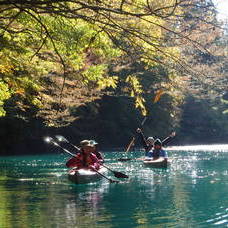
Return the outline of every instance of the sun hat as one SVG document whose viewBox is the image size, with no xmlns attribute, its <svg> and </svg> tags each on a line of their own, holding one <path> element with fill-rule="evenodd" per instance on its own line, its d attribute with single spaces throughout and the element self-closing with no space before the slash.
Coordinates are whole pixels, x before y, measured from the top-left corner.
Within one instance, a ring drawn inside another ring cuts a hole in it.
<svg viewBox="0 0 228 228">
<path fill-rule="evenodd" d="M 157 138 L 154 142 L 154 145 L 160 145 L 161 146 L 162 145 L 162 141 L 161 140 Z"/>
<path fill-rule="evenodd" d="M 148 141 L 151 143 L 155 142 L 154 141 L 154 138 L 152 137 L 148 137 L 147 140 Z"/>
<path fill-rule="evenodd" d="M 91 141 L 89 140 L 82 140 L 80 143 L 81 148 L 82 147 L 87 146 L 93 147 L 95 145 L 91 144 Z"/>
<path fill-rule="evenodd" d="M 94 140 L 90 140 L 90 144 L 94 146 L 99 144 Z"/>
</svg>

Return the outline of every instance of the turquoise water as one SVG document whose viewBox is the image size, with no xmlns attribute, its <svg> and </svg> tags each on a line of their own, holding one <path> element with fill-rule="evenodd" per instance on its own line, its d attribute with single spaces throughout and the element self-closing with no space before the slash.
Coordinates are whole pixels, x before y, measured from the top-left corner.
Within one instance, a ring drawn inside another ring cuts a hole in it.
<svg viewBox="0 0 228 228">
<path fill-rule="evenodd" d="M 116 158 L 129 157 L 139 157 L 143 154 L 139 152 L 127 153 L 105 152 L 106 165 L 114 170 L 129 174 L 129 179 L 124 179 L 119 183 L 110 183 L 105 179 L 92 184 L 80 185 L 74 185 L 68 181 L 66 173 L 65 162 L 69 157 L 64 154 L 12 157 L 0 157 L 0 228 L 54 227 L 99 227 L 103 228 L 114 227 L 122 228 L 135 227 L 143 228 L 152 227 L 228 227 L 228 146 L 206 146 L 202 147 L 176 147 L 168 150 L 168 154 L 172 158 L 172 162 L 168 169 L 160 169 L 144 167 L 141 161 L 118 162 Z M 109 178 L 116 179 L 110 171 L 106 173 Z"/>
</svg>

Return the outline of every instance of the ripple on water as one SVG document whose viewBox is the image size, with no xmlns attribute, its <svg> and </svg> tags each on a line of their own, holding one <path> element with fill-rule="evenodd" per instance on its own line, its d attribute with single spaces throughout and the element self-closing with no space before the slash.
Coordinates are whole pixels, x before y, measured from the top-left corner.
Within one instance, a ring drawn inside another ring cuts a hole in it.
<svg viewBox="0 0 228 228">
<path fill-rule="evenodd" d="M 227 152 L 210 150 L 204 151 L 201 146 L 201 150 L 168 150 L 169 156 L 173 158 L 171 165 L 166 169 L 146 168 L 141 161 L 118 162 L 116 158 L 127 157 L 141 157 L 143 153 L 105 153 L 107 160 L 106 165 L 112 169 L 129 175 L 129 179 L 123 180 L 118 184 L 111 184 L 105 179 L 93 184 L 83 185 L 75 185 L 67 180 L 67 170 L 64 163 L 67 159 L 62 157 L 54 156 L 36 156 L 12 158 L 7 158 L 4 163 L 0 159 L 0 167 L 1 171 L 0 182 L 1 201 L 0 206 L 1 212 L 12 210 L 17 216 L 7 218 L 7 222 L 19 227 L 27 221 L 35 227 L 132 227 L 208 227 L 212 226 L 223 227 L 228 226 L 228 197 L 227 193 L 228 177 L 228 172 L 227 168 L 228 160 Z M 116 179 L 110 170 L 106 175 L 112 179 Z M 28 221 L 28 215 L 31 220 Z"/>
<path fill-rule="evenodd" d="M 206 223 L 212 225 L 219 226 L 224 225 L 222 226 L 226 225 L 227 227 L 228 223 L 228 208 L 222 208 L 218 209 L 222 212 L 215 213 L 214 217 L 213 215 L 213 218 L 207 220 Z"/>
</svg>

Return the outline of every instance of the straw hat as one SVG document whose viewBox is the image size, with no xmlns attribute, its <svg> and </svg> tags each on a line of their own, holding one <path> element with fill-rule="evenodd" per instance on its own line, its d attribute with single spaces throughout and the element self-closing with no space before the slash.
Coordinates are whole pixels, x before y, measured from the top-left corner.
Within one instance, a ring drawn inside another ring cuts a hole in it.
<svg viewBox="0 0 228 228">
<path fill-rule="evenodd" d="M 94 146 L 98 145 L 98 143 L 94 140 L 90 140 L 90 144 Z"/>
<path fill-rule="evenodd" d="M 91 147 L 95 147 L 94 146 L 91 142 L 91 140 L 83 140 L 80 142 L 80 146 L 83 147 L 87 146 Z"/>
</svg>

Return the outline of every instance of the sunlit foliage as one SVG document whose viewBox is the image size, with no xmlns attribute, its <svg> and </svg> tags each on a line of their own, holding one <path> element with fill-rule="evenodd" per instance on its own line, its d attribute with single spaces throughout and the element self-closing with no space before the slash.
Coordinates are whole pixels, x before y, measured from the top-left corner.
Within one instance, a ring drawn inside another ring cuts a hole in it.
<svg viewBox="0 0 228 228">
<path fill-rule="evenodd" d="M 111 1 L 97 1 L 93 0 L 79 1 L 34 1 L 24 1 L 15 0 L 0 2 L 1 23 L 0 28 L 0 37 L 3 45 L 0 49 L 1 55 L 7 57 L 2 69 L 2 78 L 9 88 L 12 94 L 19 93 L 33 105 L 41 107 L 42 103 L 39 94 L 45 86 L 40 79 L 44 76 L 51 74 L 62 75 L 64 80 L 60 92 L 60 99 L 64 94 L 64 85 L 66 78 L 83 82 L 89 88 L 96 88 L 104 90 L 108 87 L 115 88 L 122 79 L 130 86 L 126 91 L 128 95 L 135 97 L 136 106 L 145 116 L 146 112 L 143 85 L 136 74 L 131 74 L 124 78 L 117 78 L 109 75 L 111 65 L 122 64 L 124 58 L 128 58 L 132 62 L 138 62 L 144 65 L 144 69 L 158 68 L 171 69 L 168 74 L 163 74 L 163 79 L 153 78 L 156 90 L 162 90 L 171 95 L 177 97 L 174 92 L 182 80 L 182 76 L 177 70 L 180 66 L 191 73 L 191 67 L 187 64 L 187 60 L 183 58 L 179 46 L 181 42 L 187 44 L 191 43 L 202 51 L 207 50 L 195 37 L 189 37 L 184 30 L 187 26 L 181 26 L 189 15 L 188 10 L 202 9 L 207 10 L 206 18 L 196 18 L 199 23 L 206 24 L 210 17 L 213 6 L 209 1 L 187 0 L 145 0 L 127 1 L 123 0 Z M 34 94 L 37 96 L 35 100 Z"/>
</svg>

